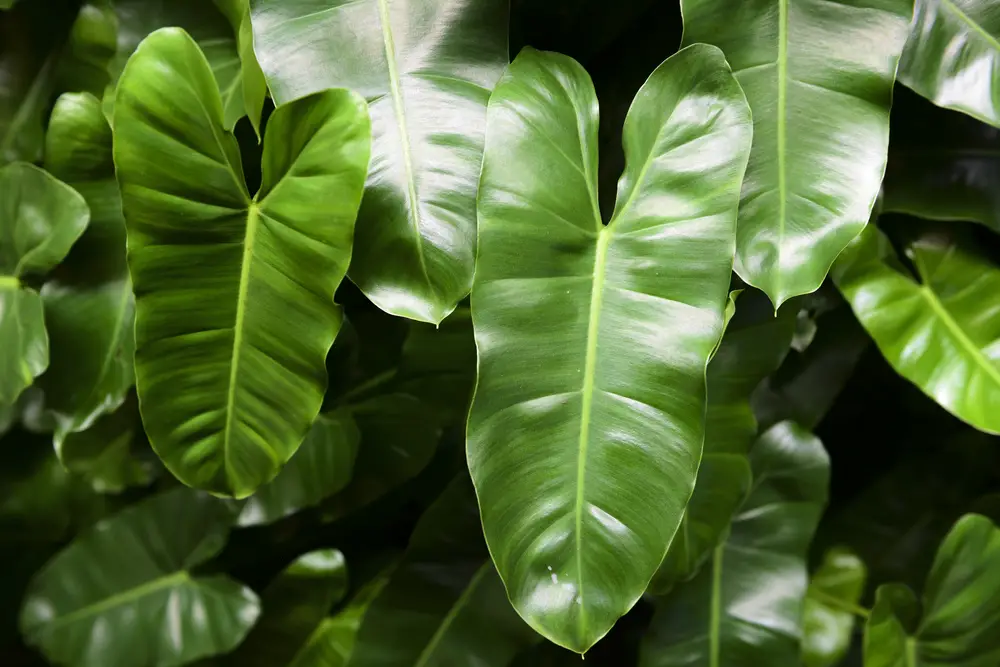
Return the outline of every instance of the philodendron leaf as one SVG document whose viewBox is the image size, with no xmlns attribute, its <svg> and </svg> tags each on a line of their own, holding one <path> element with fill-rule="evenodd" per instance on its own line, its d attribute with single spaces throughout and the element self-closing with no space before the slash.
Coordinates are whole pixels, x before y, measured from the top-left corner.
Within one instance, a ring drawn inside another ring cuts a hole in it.
<svg viewBox="0 0 1000 667">
<path fill-rule="evenodd" d="M 821 285 L 836 257 L 867 224 L 885 171 L 889 134 L 889 114 L 896 66 L 906 38 L 914 0 L 874 0 L 863 5 L 851 0 L 796 4 L 788 0 L 750 0 L 734 4 L 728 0 L 683 0 L 684 43 L 706 42 L 722 48 L 753 109 L 754 143 L 743 189 L 739 218 L 735 270 L 744 281 L 765 291 L 777 307 L 793 296 L 812 292 Z"/>
<path fill-rule="evenodd" d="M 241 527 L 271 523 L 303 509 L 317 506 L 325 499 L 342 490 L 351 480 L 361 435 L 349 411 L 340 410 L 318 417 L 299 449 L 276 478 L 256 491 L 245 504 L 238 520 Z"/>
<path fill-rule="evenodd" d="M 397 665 L 411 665 L 415 667 L 445 667 L 462 664 L 472 664 L 482 667 L 505 667 L 519 650 L 540 639 L 517 615 L 508 603 L 502 582 L 491 561 L 484 541 L 473 489 L 467 478 L 461 477 L 453 481 L 417 524 L 404 557 L 381 592 L 368 608 L 357 636 L 349 667 L 393 667 Z"/>
<path fill-rule="evenodd" d="M 986 257 L 953 241 L 927 234 L 909 246 L 909 253 L 920 278 L 919 283 L 898 260 L 888 238 L 873 226 L 857 238 L 839 259 L 833 272 L 834 280 L 863 325 L 894 369 L 955 416 L 988 433 L 1000 433 L 1000 346 L 1000 313 L 990 306 L 1000 290 L 1000 270 Z"/>
<path fill-rule="evenodd" d="M 917 0 L 910 36 L 899 64 L 899 79 L 901 83 L 940 106 L 966 113 L 984 122 L 1000 127 L 1000 6 L 990 0 Z"/>
<path fill-rule="evenodd" d="M 120 407 L 134 382 L 134 299 L 127 269 L 125 228 L 113 162 L 111 129 L 102 112 L 101 101 L 88 93 L 61 95 L 52 113 L 46 145 L 46 168 L 82 194 L 91 211 L 91 225 L 65 261 L 58 278 L 47 282 L 41 293 L 52 351 L 51 365 L 40 382 L 45 394 L 45 406 L 57 420 L 54 440 L 57 450 L 68 435 L 89 429 L 99 417 Z"/>
<path fill-rule="evenodd" d="M 32 580 L 21 611 L 20 628 L 28 643 L 39 648 L 52 662 L 75 667 L 172 667 L 233 649 L 245 636 L 259 614 L 259 602 L 252 591 L 226 576 L 194 576 L 189 570 L 214 556 L 224 545 L 232 518 L 231 510 L 224 502 L 190 489 L 179 488 L 136 504 L 97 525 L 53 558 Z"/>
<path fill-rule="evenodd" d="M 479 206 L 480 252 L 471 308 L 479 354 L 479 379 L 468 427 L 468 460 L 479 498 L 487 542 L 514 607 L 532 627 L 556 643 L 581 653 L 592 647 L 641 596 L 677 530 L 694 485 L 704 437 L 705 369 L 722 333 L 730 275 L 739 189 L 749 150 L 751 124 L 747 104 L 720 51 L 703 44 L 680 51 L 657 69 L 639 92 L 624 124 L 626 163 L 614 219 L 605 227 L 597 205 L 597 99 L 588 74 L 569 57 L 527 49 L 515 60 L 491 97 Z"/>
<path fill-rule="evenodd" d="M 335 549 L 322 549 L 302 555 L 291 564 L 268 585 L 261 594 L 262 615 L 245 640 L 235 652 L 223 660 L 224 664 L 240 667 L 287 667 L 336 603 L 341 601 L 347 592 L 347 568 L 343 555 Z"/>
<path fill-rule="evenodd" d="M 855 610 L 865 590 L 866 567 L 859 557 L 846 548 L 834 548 L 827 552 L 819 569 L 812 576 L 807 593 L 804 615 L 803 660 L 805 667 L 833 667 L 842 661 L 850 646 L 855 624 Z"/>
<path fill-rule="evenodd" d="M 829 460 L 820 441 L 790 422 L 782 422 L 763 434 L 749 453 L 754 482 L 750 495 L 732 522 L 728 537 L 716 548 L 708 564 L 691 581 L 676 586 L 669 595 L 658 600 L 656 613 L 641 646 L 640 667 L 663 667 L 679 665 L 705 667 L 786 667 L 799 662 L 803 604 L 808 582 L 806 554 L 827 499 Z"/>
<path fill-rule="evenodd" d="M 790 348 L 795 321 L 790 310 L 784 309 L 776 318 L 765 295 L 756 290 L 741 296 L 718 349 L 709 364 L 707 373 L 708 395 L 704 452 L 695 488 L 678 532 L 651 585 L 651 591 L 663 595 L 677 582 L 693 577 L 711 554 L 731 522 L 733 514 L 745 500 L 752 478 L 746 456 L 757 433 L 757 423 L 750 405 L 750 397 L 761 381 L 778 367 Z"/>
<path fill-rule="evenodd" d="M 128 231 L 130 272 L 136 296 L 136 378 L 143 420 L 152 445 L 169 469 L 188 485 L 244 498 L 273 478 L 301 444 L 318 413 L 326 386 L 325 358 L 343 319 L 332 298 L 349 262 L 355 220 L 368 164 L 370 129 L 364 100 L 347 90 L 328 90 L 280 107 L 272 116 L 264 144 L 262 188 L 253 199 L 246 190 L 237 141 L 224 130 L 220 93 L 207 62 L 193 39 L 181 29 L 161 29 L 145 40 L 130 60 L 119 84 L 114 119 L 114 153 Z"/>
<path fill-rule="evenodd" d="M 890 584 L 879 588 L 873 610 L 866 626 L 864 653 L 865 667 L 994 667 L 1000 660 L 1000 530 L 986 517 L 970 514 L 959 520 L 940 547 L 924 588 L 922 606 L 906 586 Z"/>
<path fill-rule="evenodd" d="M 372 168 L 359 218 L 354 256 L 350 269 L 351 278 L 374 303 L 391 314 L 438 324 L 471 289 L 476 255 L 476 193 L 482 158 L 487 100 L 507 61 L 508 1 L 499 0 L 254 0 L 251 7 L 255 49 L 277 105 L 334 85 L 358 91 L 370 101 L 374 132 Z"/>
<path fill-rule="evenodd" d="M 55 267 L 66 255 L 87 226 L 90 217 L 86 202 L 76 191 L 39 168 L 23 163 L 14 163 L 0 169 L 0 350 L 0 405 L 12 405 L 21 393 L 47 368 L 49 361 L 49 346 L 44 321 L 42 301 L 38 293 L 20 282 L 26 276 L 43 274 Z"/>
<path fill-rule="evenodd" d="M 250 21 L 249 0 L 212 0 L 219 10 L 224 14 L 231 25 L 235 36 L 235 55 L 232 49 L 232 40 L 220 40 L 216 43 L 226 52 L 218 62 L 209 56 L 223 93 L 224 101 L 224 115 L 227 129 L 232 130 L 240 118 L 247 115 L 259 139 L 262 113 L 267 91 L 265 78 L 254 53 L 252 29 Z M 202 43 L 202 47 L 208 52 L 207 44 Z"/>
</svg>

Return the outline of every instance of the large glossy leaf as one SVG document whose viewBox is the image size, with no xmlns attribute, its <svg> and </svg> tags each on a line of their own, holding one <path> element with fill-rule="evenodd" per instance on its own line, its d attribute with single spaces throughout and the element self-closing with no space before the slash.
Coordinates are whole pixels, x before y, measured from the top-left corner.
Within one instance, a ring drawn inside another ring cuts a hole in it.
<svg viewBox="0 0 1000 667">
<path fill-rule="evenodd" d="M 921 605 L 905 586 L 889 585 L 880 588 L 866 629 L 864 654 L 866 667 L 992 667 L 1000 662 L 1000 532 L 989 519 L 978 515 L 967 515 L 957 523 L 940 547 L 925 586 Z"/>
<path fill-rule="evenodd" d="M 987 257 L 950 239 L 927 233 L 909 246 L 908 253 L 919 276 L 919 283 L 899 261 L 888 239 L 873 226 L 854 241 L 838 262 L 832 275 L 857 317 L 896 371 L 957 417 L 988 433 L 1000 433 L 1000 324 L 1000 314 L 995 297 L 1000 289 L 1000 271 Z"/>
<path fill-rule="evenodd" d="M 678 586 L 666 597 L 658 600 L 658 608 L 641 648 L 640 667 L 785 667 L 798 663 L 802 630 L 803 603 L 808 583 L 806 553 L 827 499 L 829 460 L 819 440 L 788 421 L 771 428 L 754 445 L 749 455 L 754 478 L 751 493 L 733 521 L 728 538 L 717 547 L 710 562 L 693 580 Z"/>
<path fill-rule="evenodd" d="M 883 188 L 882 211 L 904 213 L 932 220 L 960 220 L 978 222 L 1000 232 L 1000 151 L 1000 130 L 966 116 L 930 107 L 916 116 L 916 122 L 894 126 L 887 171 Z"/>
<path fill-rule="evenodd" d="M 692 577 L 710 556 L 727 529 L 735 512 L 745 499 L 751 483 L 751 473 L 746 456 L 757 433 L 757 423 L 750 405 L 750 397 L 761 380 L 776 369 L 789 349 L 795 322 L 787 308 L 776 318 L 765 296 L 758 291 L 742 294 L 736 305 L 736 314 L 729 323 L 719 348 L 710 362 L 707 373 L 708 395 L 704 452 L 695 488 L 678 532 L 651 586 L 654 593 L 663 594 L 675 583 Z"/>
<path fill-rule="evenodd" d="M 325 499 L 342 490 L 351 480 L 361 436 L 357 426 L 349 411 L 341 410 L 317 418 L 299 449 L 274 480 L 257 490 L 245 504 L 238 520 L 239 525 L 244 526 L 267 524 L 306 508 L 317 506 Z"/>
<path fill-rule="evenodd" d="M 11 405 L 18 397 L 49 364 L 49 349 L 43 314 L 42 300 L 37 292 L 21 283 L 26 276 L 43 274 L 56 266 L 66 255 L 87 226 L 89 219 L 87 204 L 77 192 L 41 169 L 25 163 L 14 163 L 0 169 L 0 348 L 4 351 L 0 358 L 0 405 Z"/>
<path fill-rule="evenodd" d="M 262 111 L 267 93 L 266 81 L 253 49 L 253 35 L 249 9 L 250 4 L 249 0 L 214 0 L 215 5 L 223 12 L 235 31 L 240 66 L 239 71 L 239 87 L 242 98 L 236 106 L 238 114 L 233 123 L 245 114 L 249 119 L 256 133 L 260 136 Z"/>
<path fill-rule="evenodd" d="M 626 164 L 614 218 L 604 226 L 597 202 L 597 99 L 584 68 L 565 56 L 526 49 L 511 66 L 490 100 L 487 144 L 480 191 L 480 254 L 471 307 L 479 356 L 479 379 L 468 427 L 468 461 L 479 496 L 487 542 L 514 606 L 531 626 L 556 643 L 581 653 L 597 642 L 643 593 L 676 531 L 693 488 L 704 437 L 705 368 L 721 336 L 731 264 L 739 186 L 748 154 L 750 123 L 746 102 L 718 49 L 696 45 L 661 64 L 639 92 L 624 126 Z"/>
<path fill-rule="evenodd" d="M 181 29 L 163 29 L 148 37 L 134 54 L 119 82 L 114 121 L 115 157 L 128 231 L 130 273 L 136 295 L 136 377 L 143 420 L 152 445 L 170 470 L 187 484 L 243 498 L 272 479 L 301 444 L 320 408 L 326 386 L 325 358 L 342 318 L 332 299 L 350 258 L 353 228 L 368 163 L 369 123 L 363 99 L 345 90 L 330 90 L 281 107 L 272 115 L 264 145 L 263 186 L 253 199 L 246 190 L 236 139 L 224 132 L 221 97 L 209 66 L 195 42 Z"/>
<path fill-rule="evenodd" d="M 286 568 L 261 594 L 262 615 L 238 650 L 224 660 L 225 664 L 237 667 L 284 667 L 291 662 L 327 615 L 331 608 L 343 598 L 347 591 L 347 568 L 343 555 L 335 549 L 322 549 L 302 555 Z"/>
<path fill-rule="evenodd" d="M 899 78 L 902 83 L 940 106 L 961 111 L 1000 128 L 1000 7 L 990 0 L 917 0 L 911 33 L 899 65 Z"/>
<path fill-rule="evenodd" d="M 50 368 L 40 381 L 45 393 L 45 406 L 56 419 L 55 445 L 58 449 L 67 436 L 87 429 L 102 415 L 117 409 L 134 383 L 134 300 L 126 264 L 125 229 L 112 155 L 112 134 L 99 100 L 88 93 L 61 95 L 53 111 L 46 140 L 46 168 L 82 194 L 91 211 L 91 225 L 67 258 L 58 277 L 46 284 L 41 293 L 45 306 L 46 325 L 52 348 Z"/>
<path fill-rule="evenodd" d="M 406 553 L 385 587 L 369 608 L 360 629 L 349 665 L 355 667 L 410 665 L 417 667 L 443 667 L 460 664 L 473 664 L 484 667 L 504 667 L 520 649 L 536 641 L 538 637 L 517 615 L 507 601 L 503 585 L 491 561 L 482 536 L 482 530 L 472 487 L 467 478 L 461 477 L 454 481 L 424 515 L 415 529 Z"/>
<path fill-rule="evenodd" d="M 848 549 L 837 548 L 827 551 L 820 567 L 812 576 L 806 597 L 804 616 L 803 661 L 806 667 L 833 667 L 841 663 L 850 647 L 857 613 L 861 610 L 857 606 L 865 590 L 866 568 L 860 558 Z"/>
<path fill-rule="evenodd" d="M 744 281 L 765 291 L 777 307 L 793 296 L 812 292 L 820 286 L 838 253 L 865 227 L 878 194 L 886 164 L 892 84 L 912 12 L 912 0 L 874 0 L 865 4 L 849 0 L 749 0 L 735 5 L 727 0 L 683 0 L 684 43 L 706 42 L 722 48 L 754 111 L 754 145 L 742 191 L 735 269 Z"/>
<path fill-rule="evenodd" d="M 84 667 L 170 667 L 231 650 L 243 639 L 259 614 L 259 602 L 252 591 L 226 576 L 193 576 L 189 570 L 213 556 L 224 546 L 232 516 L 228 505 L 205 494 L 182 488 L 153 497 L 100 523 L 61 552 L 35 576 L 24 602 L 19 626 L 26 639 L 55 663 Z"/>
<path fill-rule="evenodd" d="M 476 263 L 476 192 L 482 157 L 487 100 L 507 61 L 507 1 L 498 0 L 252 0 L 255 49 L 277 104 L 332 86 L 343 86 L 358 91 L 370 101 L 374 132 L 372 168 L 358 224 L 351 278 L 373 302 L 389 313 L 436 324 L 443 320 L 470 290 Z"/>
</svg>

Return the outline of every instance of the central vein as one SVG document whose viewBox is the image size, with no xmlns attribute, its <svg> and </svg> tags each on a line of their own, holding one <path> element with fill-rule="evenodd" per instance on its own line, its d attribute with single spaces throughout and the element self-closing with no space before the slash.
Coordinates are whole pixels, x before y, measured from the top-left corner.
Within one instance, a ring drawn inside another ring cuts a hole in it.
<svg viewBox="0 0 1000 667">
<path fill-rule="evenodd" d="M 725 541 L 714 550 L 712 562 L 712 583 L 710 607 L 709 652 L 709 667 L 720 667 L 720 634 L 721 612 L 721 593 L 723 561 Z"/>
<path fill-rule="evenodd" d="M 778 268 L 780 273 L 781 266 L 780 257 L 785 234 L 787 209 L 786 176 L 786 123 L 787 103 L 786 99 L 787 87 L 788 0 L 779 0 L 779 34 L 777 68 L 778 99 L 777 104 L 777 154 L 779 205 Z"/>
<path fill-rule="evenodd" d="M 431 286 L 424 256 L 417 195 L 409 136 L 406 120 L 400 80 L 387 0 L 377 0 L 383 37 L 391 94 L 400 137 L 403 164 L 407 189 L 409 214 L 414 233 L 418 258 L 421 270 L 427 285 Z"/>
<path fill-rule="evenodd" d="M 609 228 L 604 228 L 598 233 L 594 267 L 582 390 L 581 419 L 578 446 L 578 456 L 575 513 L 575 538 L 578 587 L 577 592 L 579 599 L 583 599 L 582 533 L 585 498 L 584 490 L 589 434 L 595 381 L 598 341 L 606 267 L 606 258 L 610 237 Z M 585 621 L 584 607 L 581 603 L 578 619 L 581 635 Z"/>
<path fill-rule="evenodd" d="M 245 234 L 235 322 L 226 410 L 226 422 L 224 432 L 223 449 L 224 465 L 228 477 L 230 471 L 230 445 L 233 427 L 236 390 L 238 377 L 248 290 L 255 240 L 260 214 L 256 203 L 251 203 L 247 213 L 247 225 Z"/>
</svg>

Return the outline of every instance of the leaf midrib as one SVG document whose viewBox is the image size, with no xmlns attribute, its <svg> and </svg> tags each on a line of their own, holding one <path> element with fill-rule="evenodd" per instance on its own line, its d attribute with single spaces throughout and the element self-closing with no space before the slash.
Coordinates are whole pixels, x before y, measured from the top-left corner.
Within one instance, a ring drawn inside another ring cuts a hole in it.
<svg viewBox="0 0 1000 667">
<path fill-rule="evenodd" d="M 493 566 L 492 560 L 487 558 L 483 564 L 476 572 L 460 595 L 453 604 L 430 640 L 416 661 L 413 667 L 426 667 L 434 652 L 462 609 L 469 601 L 484 577 Z"/>
<path fill-rule="evenodd" d="M 380 22 L 382 33 L 390 90 L 400 138 L 404 171 L 406 183 L 409 215 L 413 231 L 419 264 L 425 283 L 433 294 L 435 290 L 430 280 L 425 260 L 421 230 L 421 223 L 410 142 L 406 118 L 396 54 L 387 0 L 377 0 Z"/>
<path fill-rule="evenodd" d="M 118 593 L 76 610 L 45 624 L 45 629 L 50 631 L 91 616 L 99 614 L 105 611 L 155 593 L 163 589 L 191 581 L 189 573 L 184 569 L 152 580 Z"/>
<path fill-rule="evenodd" d="M 709 634 L 709 667 L 720 667 L 720 638 L 721 616 L 721 590 L 724 550 L 727 542 L 723 541 L 715 549 L 713 553 L 712 572 L 712 585 L 710 603 Z"/>
<path fill-rule="evenodd" d="M 917 288 L 934 313 L 952 335 L 974 360 L 976 364 L 984 370 L 997 387 L 1000 387 L 1000 369 L 998 369 L 983 356 L 982 352 L 966 333 L 942 303 L 938 297 L 928 285 L 922 285 Z"/>
<path fill-rule="evenodd" d="M 989 33 L 962 10 L 950 0 L 941 0 L 941 4 L 955 15 L 976 33 L 987 41 L 994 50 L 1000 53 L 1000 40 Z"/>
<path fill-rule="evenodd" d="M 781 257 L 786 231 L 787 202 L 786 151 L 787 93 L 788 4 L 789 0 L 779 0 L 779 26 L 777 66 L 777 83 L 778 87 L 776 139 L 777 143 L 778 188 L 779 200 L 778 241 L 776 249 L 777 260 L 776 265 L 780 276 L 781 268 Z"/>
</svg>

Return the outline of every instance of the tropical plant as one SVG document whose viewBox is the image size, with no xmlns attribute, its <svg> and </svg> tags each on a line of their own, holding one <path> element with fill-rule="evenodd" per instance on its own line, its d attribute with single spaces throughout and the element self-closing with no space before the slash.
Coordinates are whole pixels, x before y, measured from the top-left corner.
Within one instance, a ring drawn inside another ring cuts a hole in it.
<svg viewBox="0 0 1000 667">
<path fill-rule="evenodd" d="M 1000 4 L 989 0 L 723 0 L 0 0 L 0 563 L 0 662 L 6 667 L 534 667 L 588 664 L 622 667 L 995 667 L 1000 661 L 1000 203 Z"/>
</svg>

